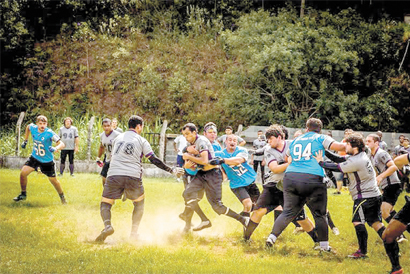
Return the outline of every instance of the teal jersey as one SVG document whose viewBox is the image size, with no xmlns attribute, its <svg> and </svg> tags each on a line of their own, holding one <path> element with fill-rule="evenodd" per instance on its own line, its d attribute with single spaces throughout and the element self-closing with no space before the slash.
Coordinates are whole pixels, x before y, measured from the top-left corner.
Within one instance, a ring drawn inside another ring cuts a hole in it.
<svg viewBox="0 0 410 274">
<path fill-rule="evenodd" d="M 215 152 L 220 151 L 222 151 L 222 149 L 220 145 L 217 141 L 214 141 L 212 144 L 212 146 Z"/>
<path fill-rule="evenodd" d="M 215 155 L 224 158 L 242 157 L 246 161 L 239 165 L 232 165 L 222 164 L 222 168 L 223 168 L 230 182 L 230 186 L 232 189 L 247 186 L 255 181 L 257 175 L 253 168 L 247 163 L 248 157 L 248 152 L 245 148 L 241 147 L 237 147 L 233 153 L 229 153 L 226 149 L 216 152 Z"/>
<path fill-rule="evenodd" d="M 324 170 L 312 156 L 317 154 L 320 150 L 325 156 L 325 149 L 329 149 L 331 145 L 334 141 L 334 139 L 328 136 L 320 134 L 313 132 L 308 132 L 294 139 L 290 146 L 287 154 L 292 157 L 292 161 L 286 170 L 286 172 L 304 173 L 322 176 L 324 176 Z"/>
<path fill-rule="evenodd" d="M 50 162 L 54 160 L 53 153 L 48 150 L 52 145 L 53 141 L 58 142 L 60 139 L 60 137 L 50 129 L 47 126 L 44 131 L 45 132 L 39 133 L 38 126 L 34 124 L 30 124 L 29 128 L 32 136 L 33 142 L 33 150 L 31 156 L 40 162 L 45 163 Z"/>
</svg>

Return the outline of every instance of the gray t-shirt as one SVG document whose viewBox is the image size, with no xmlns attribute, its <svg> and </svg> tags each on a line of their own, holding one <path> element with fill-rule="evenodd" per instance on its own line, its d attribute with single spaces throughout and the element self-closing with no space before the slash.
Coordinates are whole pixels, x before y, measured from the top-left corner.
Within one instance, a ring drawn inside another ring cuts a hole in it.
<svg viewBox="0 0 410 274">
<path fill-rule="evenodd" d="M 348 187 L 353 200 L 363 198 L 367 198 L 376 197 L 382 195 L 377 185 L 376 174 L 371 162 L 369 158 L 364 151 L 359 153 L 352 156 L 346 156 L 347 160 L 345 162 L 338 164 L 339 168 L 343 173 L 347 173 L 349 179 L 349 183 Z"/>
<path fill-rule="evenodd" d="M 291 141 L 287 140 L 286 140 L 283 148 L 281 151 L 271 147 L 265 148 L 264 156 L 265 156 L 267 166 L 269 167 L 269 164 L 274 161 L 275 161 L 279 164 L 281 164 L 285 162 L 286 157 L 286 153 L 289 147 L 289 145 Z M 272 182 L 277 183 L 281 183 L 285 174 L 284 172 L 279 174 L 271 172 L 269 178 L 265 183 L 269 183 Z"/>
<path fill-rule="evenodd" d="M 101 133 L 100 136 L 100 140 L 105 149 L 105 153 L 106 157 L 105 156 L 105 161 L 108 162 L 110 161 L 111 153 L 114 139 L 120 134 L 118 131 L 114 130 L 113 129 L 109 135 L 104 134 L 106 133 L 105 132 Z"/>
<path fill-rule="evenodd" d="M 375 153 L 375 155 L 371 155 L 370 159 L 378 174 L 382 173 L 388 169 L 387 164 L 388 162 L 393 161 L 391 157 L 387 152 L 380 148 L 378 148 Z M 398 177 L 397 172 L 394 172 L 394 173 L 386 178 L 380 183 L 379 188 L 383 189 L 389 185 L 393 184 L 397 184 L 401 183 Z"/>
<path fill-rule="evenodd" d="M 253 146 L 255 150 L 261 149 L 262 148 L 267 144 L 265 140 L 261 140 L 258 138 L 253 141 Z M 264 156 L 263 155 L 257 156 L 259 155 L 254 155 L 253 160 L 256 161 L 263 161 Z"/>
<path fill-rule="evenodd" d="M 385 151 L 389 150 L 388 149 L 386 142 L 382 141 L 379 142 L 379 147 Z"/>
<path fill-rule="evenodd" d="M 62 150 L 74 150 L 75 148 L 75 138 L 78 138 L 78 131 L 76 127 L 72 126 L 71 125 L 68 129 L 64 126 L 62 126 L 59 130 L 59 137 L 60 137 L 62 142 L 65 144 L 65 148 Z"/>
<path fill-rule="evenodd" d="M 400 150 L 404 148 L 403 146 L 399 144 L 400 145 L 397 145 L 394 149 L 394 155 L 398 156 L 399 154 L 400 156 Z"/>
<path fill-rule="evenodd" d="M 219 137 L 218 136 L 217 140 L 221 145 L 223 149 L 226 147 L 225 142 L 227 138 L 227 135 L 224 135 Z M 244 140 L 244 139 L 238 136 L 237 135 L 238 140 L 238 144 L 242 143 Z"/>
<path fill-rule="evenodd" d="M 147 140 L 134 131 L 130 130 L 121 134 L 114 140 L 110 166 L 107 177 L 112 176 L 118 175 L 123 176 L 128 176 L 136 178 L 142 178 L 143 169 L 141 163 L 143 155 L 147 157 L 154 154 L 150 144 Z"/>
<path fill-rule="evenodd" d="M 201 135 L 197 135 L 197 137 L 193 145 L 194 145 L 196 150 L 200 153 L 204 151 L 208 151 L 208 159 L 211 159 L 215 157 L 215 155 L 213 147 L 209 140 L 205 137 Z"/>
<path fill-rule="evenodd" d="M 123 133 L 123 130 L 120 128 L 118 127 L 115 129 L 114 130 L 120 133 Z"/>
</svg>

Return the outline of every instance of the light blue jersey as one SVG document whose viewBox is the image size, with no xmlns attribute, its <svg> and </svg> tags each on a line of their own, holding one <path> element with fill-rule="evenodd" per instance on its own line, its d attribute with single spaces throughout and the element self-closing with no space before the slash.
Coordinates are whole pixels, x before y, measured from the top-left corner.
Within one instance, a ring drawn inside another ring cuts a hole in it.
<svg viewBox="0 0 410 274">
<path fill-rule="evenodd" d="M 214 141 L 212 144 L 212 146 L 215 152 L 220 151 L 222 151 L 222 147 L 220 145 L 217 141 Z"/>
<path fill-rule="evenodd" d="M 215 155 L 222 158 L 226 158 L 241 157 L 245 159 L 245 162 L 239 165 L 232 165 L 222 164 L 222 168 L 223 168 L 230 182 L 230 188 L 234 189 L 237 188 L 247 186 L 254 182 L 256 179 L 257 174 L 253 169 L 247 162 L 248 158 L 248 152 L 245 148 L 241 147 L 237 147 L 233 153 L 230 153 L 225 149 L 222 151 L 215 152 Z"/>
<path fill-rule="evenodd" d="M 320 134 L 313 132 L 309 132 L 300 136 L 293 141 L 290 146 L 287 154 L 292 157 L 292 161 L 286 170 L 286 173 L 290 172 L 311 174 L 315 175 L 324 176 L 324 170 L 312 156 L 322 150 L 323 156 L 325 153 L 324 149 L 329 149 L 331 145 L 334 141 L 334 139 L 328 136 Z"/>
<path fill-rule="evenodd" d="M 52 146 L 53 141 L 58 142 L 60 139 L 60 137 L 50 129 L 47 126 L 44 131 L 45 132 L 39 133 L 38 126 L 34 124 L 30 124 L 29 127 L 32 136 L 33 142 L 33 150 L 31 155 L 37 160 L 42 163 L 50 162 L 54 160 L 53 153 L 49 151 L 49 147 Z"/>
</svg>

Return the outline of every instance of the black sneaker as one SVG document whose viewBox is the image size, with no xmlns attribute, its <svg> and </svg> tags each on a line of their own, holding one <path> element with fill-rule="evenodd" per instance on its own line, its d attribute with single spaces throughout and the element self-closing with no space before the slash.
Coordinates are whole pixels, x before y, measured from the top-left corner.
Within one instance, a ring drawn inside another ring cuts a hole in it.
<svg viewBox="0 0 410 274">
<path fill-rule="evenodd" d="M 106 238 L 114 233 L 114 230 L 112 226 L 110 225 L 106 226 L 101 232 L 100 235 L 96 238 L 95 242 L 100 242 L 100 243 L 104 242 Z"/>
<path fill-rule="evenodd" d="M 16 202 L 18 202 L 24 200 L 26 200 L 27 196 L 23 194 L 20 194 L 16 197 L 12 199 Z"/>
</svg>

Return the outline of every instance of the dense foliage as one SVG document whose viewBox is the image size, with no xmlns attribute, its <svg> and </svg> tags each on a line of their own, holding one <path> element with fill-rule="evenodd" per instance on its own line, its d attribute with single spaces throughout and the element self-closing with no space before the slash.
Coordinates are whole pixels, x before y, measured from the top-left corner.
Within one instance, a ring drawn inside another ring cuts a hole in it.
<svg viewBox="0 0 410 274">
<path fill-rule="evenodd" d="M 370 24 L 350 8 L 336 14 L 308 9 L 302 19 L 294 7 L 255 11 L 254 1 L 144 1 L 133 0 L 91 1 L 64 0 L 58 1 L 33 1 L 2 1 L 1 14 L 3 23 L 0 30 L 3 56 L 6 52 L 13 63 L 16 70 L 2 71 L 2 122 L 14 121 L 20 111 L 28 111 L 28 120 L 39 113 L 78 116 L 89 114 L 104 115 L 125 118 L 134 113 L 142 115 L 150 122 L 166 118 L 174 129 L 189 120 L 199 125 L 212 120 L 222 127 L 227 124 L 262 125 L 278 122 L 299 128 L 309 116 L 321 117 L 327 128 L 342 129 L 349 127 L 361 130 L 406 131 L 406 121 L 410 120 L 409 58 L 405 59 L 402 70 L 398 71 L 410 33 L 408 25 L 386 19 Z M 63 11 L 59 34 L 40 43 L 32 43 L 38 33 L 27 30 L 30 4 L 45 9 Z"/>
</svg>

